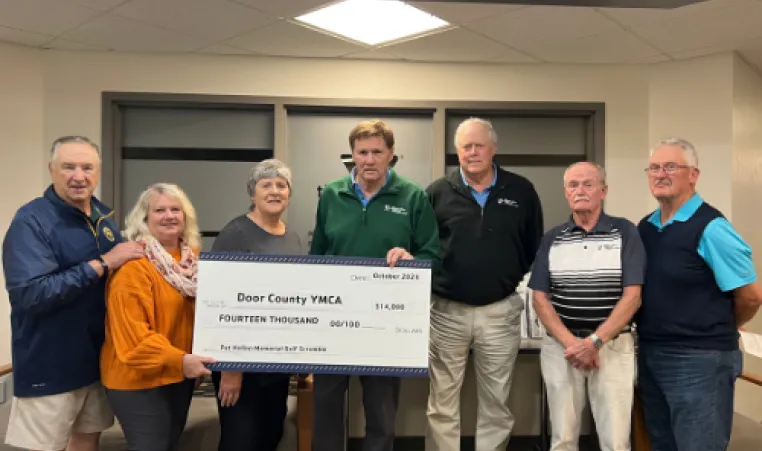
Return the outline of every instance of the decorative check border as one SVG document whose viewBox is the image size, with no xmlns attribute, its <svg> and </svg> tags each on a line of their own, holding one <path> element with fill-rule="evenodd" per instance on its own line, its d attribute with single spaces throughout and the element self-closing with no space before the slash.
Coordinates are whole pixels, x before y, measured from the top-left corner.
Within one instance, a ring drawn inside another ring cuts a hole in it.
<svg viewBox="0 0 762 451">
<path fill-rule="evenodd" d="M 388 264 L 385 258 L 350 257 L 346 256 L 297 255 L 269 255 L 245 253 L 225 252 L 201 252 L 199 259 L 203 261 L 248 262 L 297 264 L 347 265 L 358 266 L 388 267 Z M 431 260 L 399 260 L 396 266 L 406 268 L 430 269 L 432 266 Z"/>
<path fill-rule="evenodd" d="M 239 362 L 219 362 L 207 365 L 207 368 L 213 371 L 234 371 L 268 373 L 307 374 L 307 373 L 324 374 L 365 375 L 407 377 L 428 377 L 428 368 L 398 367 L 363 366 L 349 365 L 292 364 L 261 363 Z"/>
</svg>

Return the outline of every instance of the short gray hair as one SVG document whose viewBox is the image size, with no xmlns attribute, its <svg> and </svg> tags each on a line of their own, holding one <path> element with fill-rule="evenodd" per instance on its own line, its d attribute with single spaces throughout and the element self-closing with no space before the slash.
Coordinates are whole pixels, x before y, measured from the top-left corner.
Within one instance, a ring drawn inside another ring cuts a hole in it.
<svg viewBox="0 0 762 451">
<path fill-rule="evenodd" d="M 599 179 L 602 185 L 606 187 L 606 182 L 607 176 L 606 171 L 604 167 L 596 163 L 589 161 L 583 161 L 579 162 L 576 162 L 568 166 L 564 173 L 563 178 L 564 184 L 565 184 L 568 171 L 574 167 L 581 164 L 587 164 L 592 166 L 597 169 Z"/>
<path fill-rule="evenodd" d="M 251 169 L 249 178 L 247 184 L 247 191 L 250 198 L 254 195 L 256 185 L 260 180 L 280 177 L 286 181 L 290 190 L 292 189 L 291 176 L 291 169 L 278 159 L 267 159 L 258 163 Z"/>
<path fill-rule="evenodd" d="M 50 161 L 54 161 L 57 156 L 57 152 L 61 145 L 71 143 L 81 143 L 89 145 L 95 150 L 99 160 L 100 160 L 100 150 L 98 145 L 94 142 L 88 138 L 84 136 L 74 135 L 64 136 L 57 139 L 53 142 L 51 148 L 50 157 Z"/>
<path fill-rule="evenodd" d="M 659 148 L 665 146 L 676 146 L 681 148 L 683 152 L 683 156 L 687 164 L 692 167 L 698 168 L 698 156 L 694 145 L 690 142 L 684 139 L 676 137 L 671 137 L 660 140 L 651 150 L 650 154 L 652 155 Z"/>
<path fill-rule="evenodd" d="M 498 136 L 491 122 L 487 120 L 480 118 L 474 117 L 470 117 L 459 124 L 455 132 L 454 137 L 454 142 L 456 149 L 458 146 L 458 137 L 464 128 L 470 125 L 474 124 L 482 126 L 486 130 L 493 145 L 497 147 L 498 141 Z"/>
</svg>

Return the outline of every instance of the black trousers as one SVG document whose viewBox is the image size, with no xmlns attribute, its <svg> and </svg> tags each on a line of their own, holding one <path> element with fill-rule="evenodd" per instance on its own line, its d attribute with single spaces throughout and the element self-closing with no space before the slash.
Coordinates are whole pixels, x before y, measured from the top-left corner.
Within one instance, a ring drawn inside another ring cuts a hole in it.
<svg viewBox="0 0 762 451">
<path fill-rule="evenodd" d="M 219 451 L 275 451 L 282 437 L 287 409 L 288 393 L 290 376 L 282 374 L 266 374 L 244 373 L 239 398 L 236 404 L 231 407 L 222 407 L 218 396 L 216 397 L 219 415 L 220 427 L 220 435 Z M 215 388 L 215 393 L 219 393 L 221 373 L 213 371 L 212 378 Z"/>
<path fill-rule="evenodd" d="M 133 390 L 118 390 L 106 389 L 107 396 L 115 415 L 121 426 L 128 446 L 128 451 L 175 451 L 185 426 L 194 388 L 195 380 L 186 380 L 181 382 L 149 389 Z"/>
<path fill-rule="evenodd" d="M 314 378 L 314 406 L 313 451 L 344 451 L 347 441 L 347 436 L 345 416 L 345 395 L 348 388 L 350 376 L 338 375 L 316 374 Z M 360 376 L 363 392 L 363 403 L 366 422 L 366 429 L 362 447 L 362 451 L 392 451 L 395 435 L 395 424 L 400 388 L 400 379 L 396 377 L 374 376 Z"/>
</svg>

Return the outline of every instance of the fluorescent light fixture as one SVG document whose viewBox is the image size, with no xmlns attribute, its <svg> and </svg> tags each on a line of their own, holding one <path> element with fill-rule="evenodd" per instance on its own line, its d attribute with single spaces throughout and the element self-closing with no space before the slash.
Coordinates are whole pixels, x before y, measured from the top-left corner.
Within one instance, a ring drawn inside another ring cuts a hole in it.
<svg viewBox="0 0 762 451">
<path fill-rule="evenodd" d="M 296 20 L 341 36 L 372 46 L 420 34 L 447 26 L 450 23 L 403 2 L 394 0 L 345 0 L 297 17 Z"/>
</svg>

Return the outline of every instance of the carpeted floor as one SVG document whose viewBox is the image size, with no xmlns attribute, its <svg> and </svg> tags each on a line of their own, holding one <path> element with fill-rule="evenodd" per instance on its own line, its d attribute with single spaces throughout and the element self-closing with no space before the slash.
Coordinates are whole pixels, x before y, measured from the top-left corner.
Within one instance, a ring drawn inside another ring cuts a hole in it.
<svg viewBox="0 0 762 451">
<path fill-rule="evenodd" d="M 193 401 L 186 430 L 184 434 L 180 449 L 184 451 L 216 451 L 217 447 L 218 433 L 216 405 L 213 398 L 204 396 L 196 396 Z M 743 416 L 736 415 L 733 434 L 729 451 L 758 451 L 762 449 L 762 426 Z M 296 427 L 295 423 L 296 403 L 296 398 L 292 395 L 289 399 L 289 413 L 286 423 L 284 437 L 277 451 L 296 451 Z M 100 450 L 105 451 L 123 451 L 125 447 L 121 431 L 117 425 L 104 434 Z M 0 405 L 0 451 L 18 451 L 4 444 L 5 435 L 10 407 L 10 402 Z M 508 451 L 534 451 L 536 441 L 531 439 L 517 438 L 509 446 Z M 583 442 L 580 451 L 597 451 L 598 447 L 593 444 Z M 405 451 L 417 451 L 415 445 L 411 447 L 405 446 Z"/>
</svg>

